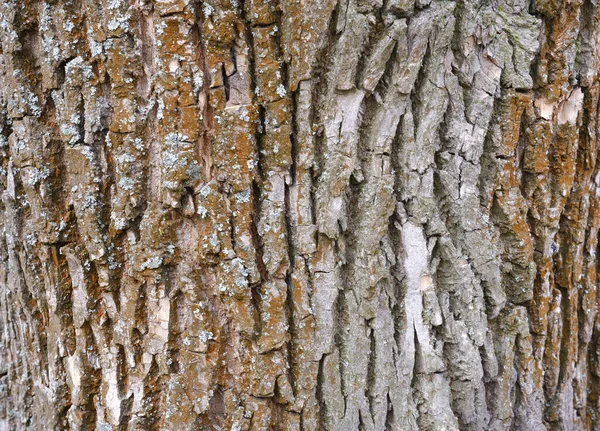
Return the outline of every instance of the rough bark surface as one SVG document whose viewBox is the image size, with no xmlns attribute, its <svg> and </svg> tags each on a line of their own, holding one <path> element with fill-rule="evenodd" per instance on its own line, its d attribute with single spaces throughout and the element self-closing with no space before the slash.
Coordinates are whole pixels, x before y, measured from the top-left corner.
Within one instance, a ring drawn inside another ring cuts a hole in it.
<svg viewBox="0 0 600 431">
<path fill-rule="evenodd" d="M 4 0 L 0 1 L 0 430 L 361 430 L 555 430 L 600 429 L 600 330 L 597 253 L 600 218 L 599 112 L 600 2 L 587 0 Z"/>
</svg>

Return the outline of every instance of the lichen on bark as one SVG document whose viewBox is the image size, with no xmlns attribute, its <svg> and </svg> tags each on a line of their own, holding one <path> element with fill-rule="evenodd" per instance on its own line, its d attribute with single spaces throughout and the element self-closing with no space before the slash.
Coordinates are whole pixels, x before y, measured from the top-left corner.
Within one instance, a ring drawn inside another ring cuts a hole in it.
<svg viewBox="0 0 600 431">
<path fill-rule="evenodd" d="M 0 11 L 0 430 L 357 430 L 567 430 L 600 428 L 600 380 L 597 253 L 600 218 L 599 121 L 600 7 L 595 0 L 462 0 L 3 0 Z"/>
</svg>

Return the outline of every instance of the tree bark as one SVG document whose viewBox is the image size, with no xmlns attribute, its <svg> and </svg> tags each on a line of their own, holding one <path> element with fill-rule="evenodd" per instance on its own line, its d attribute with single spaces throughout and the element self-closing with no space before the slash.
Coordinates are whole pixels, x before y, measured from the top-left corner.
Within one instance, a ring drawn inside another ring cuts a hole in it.
<svg viewBox="0 0 600 431">
<path fill-rule="evenodd" d="M 600 429 L 600 326 L 596 256 L 600 223 L 599 117 L 600 5 L 596 0 L 338 0 L 2 0 L 0 10 L 0 430 L 279 430 L 283 431 L 484 430 L 557 430 Z"/>
</svg>

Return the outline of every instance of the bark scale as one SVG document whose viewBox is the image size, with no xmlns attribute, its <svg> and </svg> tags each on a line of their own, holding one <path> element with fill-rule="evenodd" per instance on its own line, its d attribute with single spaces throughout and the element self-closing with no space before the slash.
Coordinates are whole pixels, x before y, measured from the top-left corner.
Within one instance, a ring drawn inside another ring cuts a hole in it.
<svg viewBox="0 0 600 431">
<path fill-rule="evenodd" d="M 600 223 L 599 123 L 600 5 L 594 0 L 484 1 L 394 0 L 2 0 L 0 10 L 0 429 L 13 430 L 410 430 L 544 430 L 600 429 L 600 329 L 596 256 Z"/>
</svg>

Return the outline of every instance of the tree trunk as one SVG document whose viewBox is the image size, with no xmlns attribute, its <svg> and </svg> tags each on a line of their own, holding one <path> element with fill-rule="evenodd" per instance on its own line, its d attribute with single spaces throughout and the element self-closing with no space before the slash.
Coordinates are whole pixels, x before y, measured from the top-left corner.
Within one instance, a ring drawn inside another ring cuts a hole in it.
<svg viewBox="0 0 600 431">
<path fill-rule="evenodd" d="M 596 254 L 600 224 L 599 104 L 600 4 L 595 0 L 465 0 L 3 0 L 0 4 L 0 430 L 254 430 L 311 431 L 600 429 L 600 326 Z"/>
</svg>

